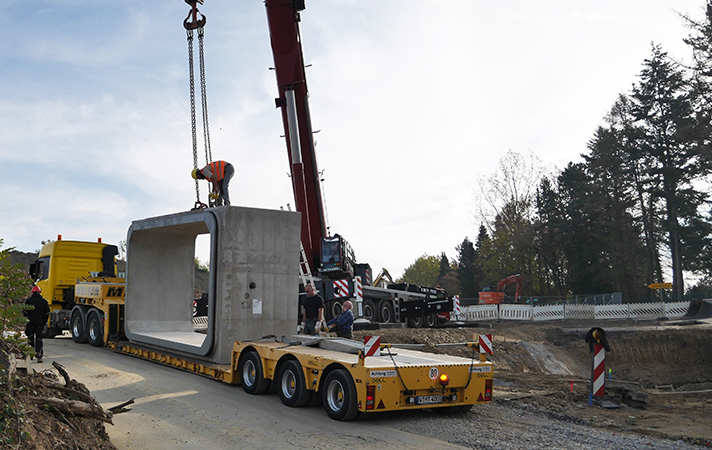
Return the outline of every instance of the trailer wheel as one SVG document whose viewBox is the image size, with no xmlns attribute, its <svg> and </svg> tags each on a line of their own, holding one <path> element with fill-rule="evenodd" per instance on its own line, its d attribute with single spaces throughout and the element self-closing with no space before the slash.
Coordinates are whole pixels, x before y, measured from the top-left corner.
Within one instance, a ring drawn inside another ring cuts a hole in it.
<svg viewBox="0 0 712 450">
<path fill-rule="evenodd" d="M 92 346 L 99 347 L 103 346 L 103 328 L 101 319 L 98 312 L 94 310 L 89 313 L 87 317 L 87 328 L 86 332 L 88 341 Z"/>
<path fill-rule="evenodd" d="M 421 316 L 417 316 L 419 317 L 412 317 L 407 319 L 408 326 L 412 328 L 423 328 L 425 324 L 425 317 Z"/>
<path fill-rule="evenodd" d="M 72 314 L 71 319 L 71 329 L 73 341 L 77 343 L 83 343 L 87 341 L 85 330 L 85 322 L 83 314 L 79 310 L 75 310 Z"/>
<path fill-rule="evenodd" d="M 425 317 L 425 326 L 429 328 L 437 327 L 438 323 L 438 318 L 437 313 L 432 313 L 426 316 Z"/>
<path fill-rule="evenodd" d="M 390 300 L 381 300 L 379 303 L 379 314 L 382 322 L 387 323 L 391 323 L 395 322 L 395 314 L 393 304 Z"/>
<path fill-rule="evenodd" d="M 332 419 L 340 421 L 349 421 L 355 419 L 359 414 L 356 388 L 352 379 L 348 372 L 342 369 L 338 369 L 333 371 L 327 375 L 323 389 L 323 405 L 328 416 Z"/>
<path fill-rule="evenodd" d="M 265 393 L 268 390 L 270 382 L 264 376 L 264 374 L 261 359 L 259 355 L 256 351 L 249 351 L 243 358 L 241 362 L 239 371 L 241 375 L 243 389 L 247 394 L 257 395 Z"/>
<path fill-rule="evenodd" d="M 311 392 L 307 390 L 305 380 L 304 373 L 301 366 L 298 361 L 290 360 L 284 363 L 280 368 L 278 377 L 279 383 L 278 393 L 283 404 L 290 407 L 301 407 L 306 405 L 311 399 Z"/>
<path fill-rule="evenodd" d="M 363 301 L 363 314 L 365 319 L 372 322 L 377 321 L 375 302 L 372 300 L 368 299 Z"/>
</svg>

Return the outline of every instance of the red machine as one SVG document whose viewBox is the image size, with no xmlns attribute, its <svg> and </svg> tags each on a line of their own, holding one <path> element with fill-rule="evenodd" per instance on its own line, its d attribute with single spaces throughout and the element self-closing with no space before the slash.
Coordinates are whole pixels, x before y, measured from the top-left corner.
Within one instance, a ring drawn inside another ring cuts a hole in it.
<svg viewBox="0 0 712 450">
<path fill-rule="evenodd" d="M 516 284 L 516 291 L 514 299 L 514 303 L 517 303 L 521 295 L 522 279 L 522 275 L 518 274 L 516 275 L 512 275 L 500 281 L 494 291 L 490 288 L 486 288 L 481 292 L 479 294 L 479 304 L 499 304 L 503 303 L 505 296 L 504 290 L 507 285 L 512 284 Z"/>
</svg>

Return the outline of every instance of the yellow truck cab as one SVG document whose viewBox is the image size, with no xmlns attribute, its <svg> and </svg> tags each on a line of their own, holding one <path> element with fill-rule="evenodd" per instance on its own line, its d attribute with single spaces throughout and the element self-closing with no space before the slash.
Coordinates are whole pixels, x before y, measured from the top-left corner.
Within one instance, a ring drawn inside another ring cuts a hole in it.
<svg viewBox="0 0 712 450">
<path fill-rule="evenodd" d="M 36 261 L 30 265 L 30 275 L 38 286 L 42 289 L 42 295 L 49 302 L 51 313 L 45 337 L 53 337 L 65 330 L 71 330 L 75 342 L 88 342 L 93 345 L 100 346 L 121 329 L 119 325 L 123 317 L 124 291 L 124 278 L 117 276 L 115 256 L 119 253 L 117 246 L 102 243 L 100 239 L 96 242 L 62 240 L 60 234 L 57 240 L 44 244 Z"/>
</svg>

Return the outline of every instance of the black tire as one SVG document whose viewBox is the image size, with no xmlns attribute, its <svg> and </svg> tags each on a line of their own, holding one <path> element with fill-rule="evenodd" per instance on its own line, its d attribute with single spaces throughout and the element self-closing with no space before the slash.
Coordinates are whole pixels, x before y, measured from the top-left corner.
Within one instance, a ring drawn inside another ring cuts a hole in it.
<svg viewBox="0 0 712 450">
<path fill-rule="evenodd" d="M 283 404 L 290 407 L 302 407 L 308 404 L 311 399 L 311 391 L 308 391 L 306 387 L 304 373 L 302 368 L 298 361 L 292 360 L 288 360 L 280 367 L 278 379 L 279 384 L 278 391 L 279 396 Z"/>
<path fill-rule="evenodd" d="M 78 310 L 76 310 L 72 313 L 70 325 L 70 328 L 74 342 L 79 343 L 83 343 L 87 342 L 87 338 L 85 330 L 85 322 L 83 314 Z"/>
<path fill-rule="evenodd" d="M 87 316 L 86 329 L 86 333 L 89 344 L 95 347 L 99 347 L 103 346 L 103 324 L 98 312 L 94 310 L 89 312 Z"/>
<path fill-rule="evenodd" d="M 338 300 L 329 301 L 325 313 L 327 321 L 331 320 L 339 315 L 342 311 L 342 302 Z"/>
<path fill-rule="evenodd" d="M 381 322 L 386 323 L 395 323 L 395 314 L 394 307 L 392 301 L 388 300 L 381 300 L 379 303 L 378 309 Z"/>
<path fill-rule="evenodd" d="M 322 392 L 323 405 L 327 414 L 331 419 L 341 421 L 349 421 L 354 419 L 359 415 L 357 393 L 355 385 L 352 378 L 348 372 L 342 369 L 337 369 L 328 374 L 323 385 Z"/>
<path fill-rule="evenodd" d="M 438 317 L 436 313 L 432 313 L 424 317 L 425 321 L 425 327 L 430 328 L 436 327 L 438 324 Z"/>
<path fill-rule="evenodd" d="M 270 383 L 264 376 L 263 366 L 259 354 L 255 351 L 249 351 L 241 360 L 239 371 L 241 378 L 243 390 L 247 393 L 253 395 L 259 395 L 264 393 L 268 390 Z"/>
<path fill-rule="evenodd" d="M 409 327 L 414 328 L 423 328 L 425 325 L 425 317 L 421 316 L 416 317 L 408 318 L 407 322 Z"/>
<path fill-rule="evenodd" d="M 364 318 L 372 322 L 378 322 L 377 311 L 374 300 L 368 299 L 363 301 L 363 312 Z"/>
</svg>

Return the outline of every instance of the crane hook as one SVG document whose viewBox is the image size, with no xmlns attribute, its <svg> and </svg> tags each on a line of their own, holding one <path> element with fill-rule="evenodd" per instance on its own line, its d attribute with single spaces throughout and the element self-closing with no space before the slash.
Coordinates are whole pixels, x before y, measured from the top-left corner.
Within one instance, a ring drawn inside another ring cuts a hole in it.
<svg viewBox="0 0 712 450">
<path fill-rule="evenodd" d="M 200 0 L 194 1 L 190 1 L 186 0 L 186 3 L 189 3 L 192 7 L 183 23 L 184 27 L 188 31 L 201 28 L 205 26 L 206 22 L 206 18 L 197 8 L 197 2 L 204 3 Z M 200 14 L 201 19 L 198 21 L 198 14 Z M 192 21 L 188 20 L 192 17 Z"/>
</svg>

